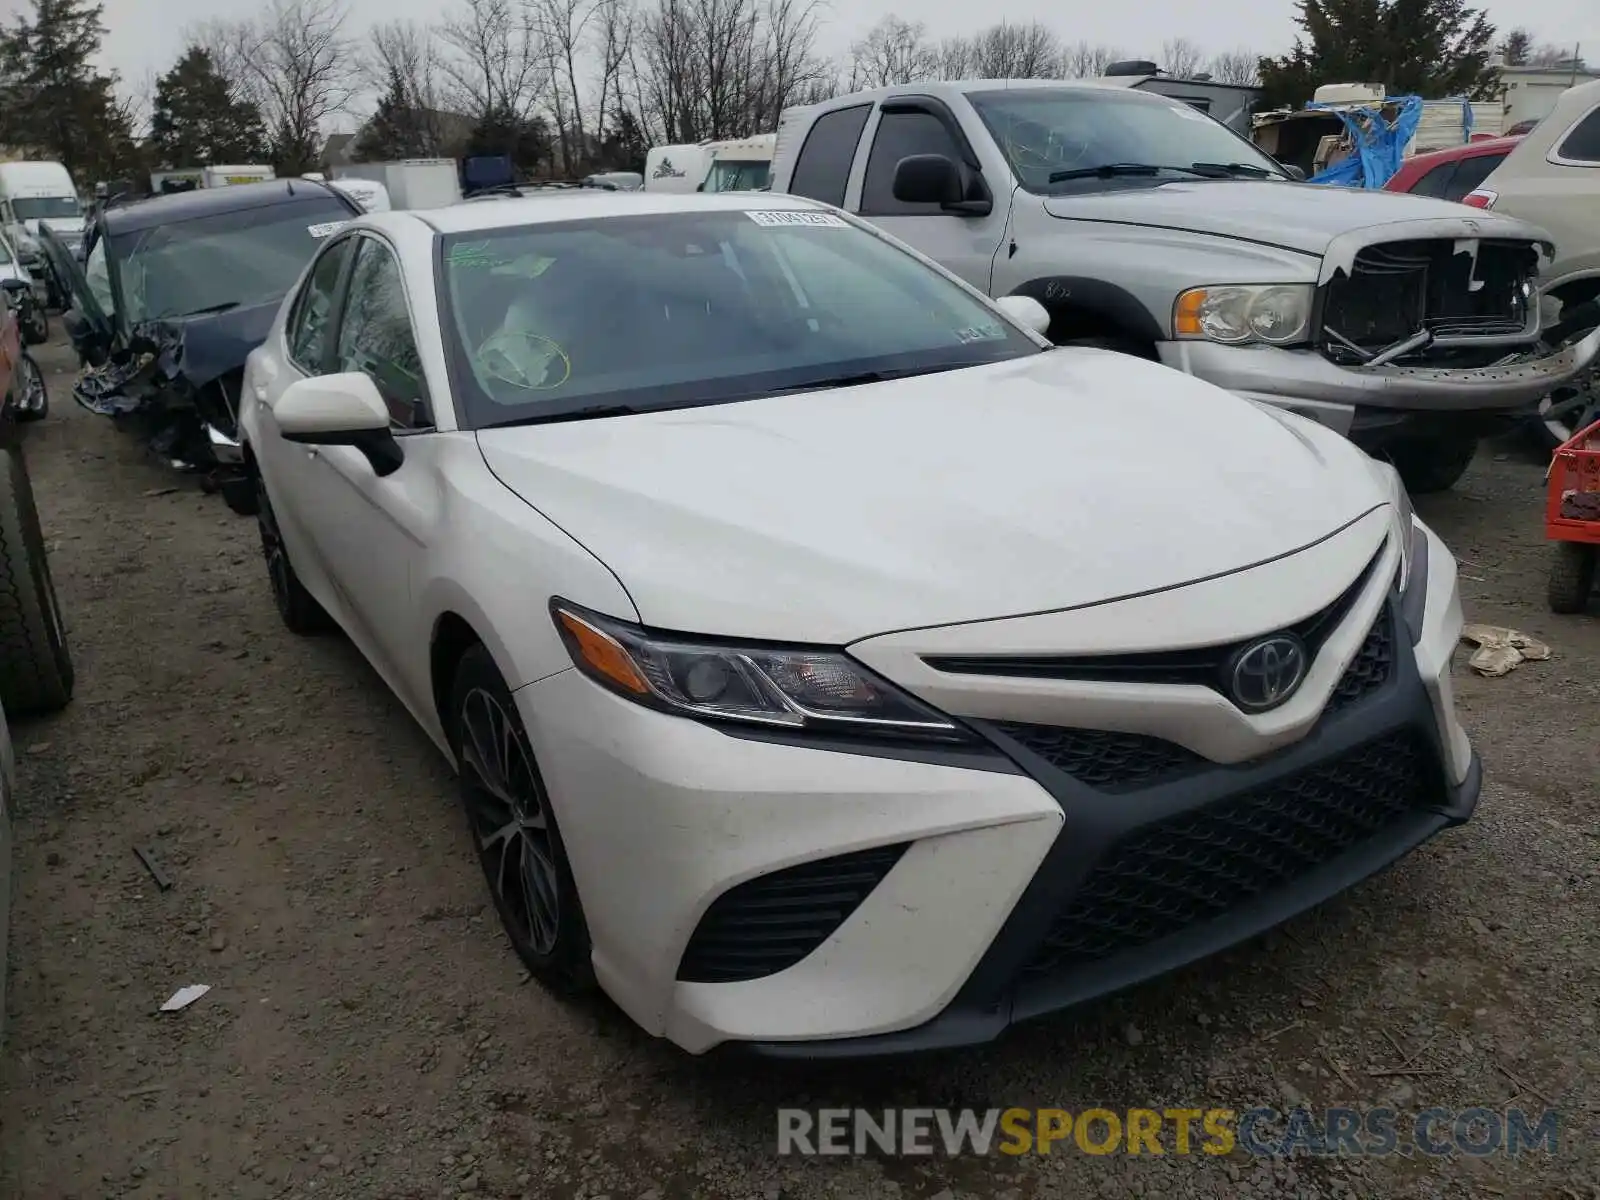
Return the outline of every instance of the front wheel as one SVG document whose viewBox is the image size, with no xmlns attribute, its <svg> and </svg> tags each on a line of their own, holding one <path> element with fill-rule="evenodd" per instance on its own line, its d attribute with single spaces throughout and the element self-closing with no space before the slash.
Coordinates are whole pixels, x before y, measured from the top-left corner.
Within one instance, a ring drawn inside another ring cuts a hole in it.
<svg viewBox="0 0 1600 1200">
<path fill-rule="evenodd" d="M 1439 437 L 1403 442 L 1391 447 L 1388 456 L 1409 492 L 1416 495 L 1447 491 L 1459 481 L 1471 465 L 1478 446 L 1478 439 L 1469 437 Z"/>
<path fill-rule="evenodd" d="M 457 668 L 450 701 L 450 734 L 459 760 L 459 788 L 476 851 L 503 927 L 518 957 L 545 985 L 567 992 L 587 990 L 593 984 L 589 934 L 554 812 L 513 697 L 485 647 L 478 645 L 467 651 Z"/>
<path fill-rule="evenodd" d="M 258 529 L 275 605 L 285 626 L 293 633 L 308 636 L 326 631 L 333 624 L 326 611 L 304 586 L 294 569 L 274 511 L 267 495 L 264 481 L 258 473 L 256 480 Z"/>
</svg>

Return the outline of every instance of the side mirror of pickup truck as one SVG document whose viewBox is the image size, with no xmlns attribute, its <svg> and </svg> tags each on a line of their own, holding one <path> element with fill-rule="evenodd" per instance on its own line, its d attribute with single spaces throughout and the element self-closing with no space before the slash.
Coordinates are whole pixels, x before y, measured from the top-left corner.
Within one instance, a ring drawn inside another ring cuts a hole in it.
<svg viewBox="0 0 1600 1200">
<path fill-rule="evenodd" d="M 1296 164 L 1280 163 L 1281 169 L 1295 181 L 1305 181 L 1307 177 L 1305 170 Z"/>
<path fill-rule="evenodd" d="M 992 211 L 992 201 L 987 198 L 969 198 L 967 186 L 960 167 L 948 157 L 938 154 L 911 155 L 900 160 L 896 166 L 892 187 L 893 198 L 904 203 L 938 204 L 946 211 L 959 215 L 970 216 L 986 215 Z"/>
</svg>

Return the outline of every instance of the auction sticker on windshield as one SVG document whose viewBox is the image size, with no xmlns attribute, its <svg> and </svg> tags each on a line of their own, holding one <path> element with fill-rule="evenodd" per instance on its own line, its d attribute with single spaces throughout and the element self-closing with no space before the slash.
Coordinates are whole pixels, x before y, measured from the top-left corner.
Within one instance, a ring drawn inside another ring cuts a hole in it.
<svg viewBox="0 0 1600 1200">
<path fill-rule="evenodd" d="M 849 228 L 849 223 L 837 216 L 829 213 L 785 210 L 746 210 L 746 215 L 757 224 L 768 227 L 795 226 Z"/>
<path fill-rule="evenodd" d="M 335 221 L 330 222 L 314 224 L 307 227 L 307 231 L 313 238 L 320 239 L 328 236 L 346 225 L 349 221 Z"/>
</svg>

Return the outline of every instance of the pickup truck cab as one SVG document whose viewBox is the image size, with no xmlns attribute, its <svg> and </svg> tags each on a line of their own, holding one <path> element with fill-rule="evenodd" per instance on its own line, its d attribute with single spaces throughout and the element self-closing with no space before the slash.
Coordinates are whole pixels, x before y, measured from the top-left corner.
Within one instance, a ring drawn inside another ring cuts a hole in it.
<svg viewBox="0 0 1600 1200">
<path fill-rule="evenodd" d="M 779 127 L 771 190 L 808 196 L 860 215 L 994 297 L 1029 294 L 1047 307 L 1056 344 L 1091 344 L 1152 358 L 1252 399 L 1296 410 L 1389 457 L 1415 491 L 1447 489 L 1466 470 L 1479 437 L 1531 411 L 1550 390 L 1585 370 L 1600 350 L 1600 332 L 1556 350 L 1542 345 L 1538 277 L 1555 252 L 1547 234 L 1527 222 L 1442 201 L 1308 185 L 1228 128 L 1180 100 L 1090 81 L 1015 80 L 917 83 L 873 90 L 785 111 Z"/>
</svg>

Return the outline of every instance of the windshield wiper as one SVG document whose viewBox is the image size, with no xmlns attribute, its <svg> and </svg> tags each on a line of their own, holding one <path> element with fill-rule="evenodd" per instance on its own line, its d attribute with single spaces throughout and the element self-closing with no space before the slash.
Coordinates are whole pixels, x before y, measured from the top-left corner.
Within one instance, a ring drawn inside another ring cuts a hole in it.
<svg viewBox="0 0 1600 1200">
<path fill-rule="evenodd" d="M 1154 176 L 1165 170 L 1200 177 L 1212 177 L 1212 173 L 1193 167 L 1122 162 L 1103 164 L 1097 167 L 1060 170 L 1051 173 L 1048 177 L 1048 182 L 1053 183 L 1086 178 L 1111 178 L 1119 176 Z"/>
<path fill-rule="evenodd" d="M 207 315 L 212 315 L 238 308 L 240 301 L 230 301 L 211 306 L 181 313 L 165 313 L 148 320 L 170 320 Z"/>
<path fill-rule="evenodd" d="M 478 427 L 480 431 L 484 430 L 630 415 L 634 415 L 653 410 L 618 404 L 601 404 L 555 412 L 540 414 L 482 425 Z"/>
<path fill-rule="evenodd" d="M 1281 177 L 1280 173 L 1255 165 L 1237 162 L 1222 163 L 1198 162 L 1193 164 L 1194 169 L 1202 171 L 1219 172 L 1232 176 L 1244 175 L 1255 178 L 1276 178 Z"/>
</svg>

